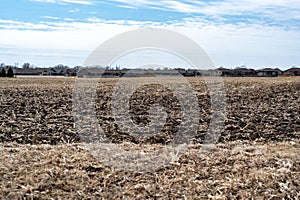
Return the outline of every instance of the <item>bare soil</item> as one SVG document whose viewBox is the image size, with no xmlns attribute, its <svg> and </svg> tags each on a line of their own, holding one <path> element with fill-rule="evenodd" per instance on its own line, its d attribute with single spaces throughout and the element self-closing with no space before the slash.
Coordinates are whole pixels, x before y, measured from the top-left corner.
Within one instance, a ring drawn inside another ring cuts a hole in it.
<svg viewBox="0 0 300 200">
<path fill-rule="evenodd" d="M 210 120 L 210 99 L 203 81 L 198 78 L 188 78 L 199 100 L 200 118 L 198 130 L 193 144 L 185 154 L 180 157 L 178 163 L 167 165 L 163 168 L 154 172 L 141 173 L 137 172 L 133 173 L 115 169 L 94 158 L 81 142 L 80 136 L 75 128 L 72 113 L 72 94 L 75 80 L 70 78 L 32 79 L 21 78 L 17 79 L 0 79 L 0 177 L 0 196 L 4 199 L 26 198 L 31 199 L 135 199 L 232 199 L 236 198 L 271 199 L 300 199 L 300 189 L 300 78 L 225 78 L 227 117 L 217 144 L 211 152 L 204 157 L 199 155 L 199 149 L 203 144 Z M 110 105 L 113 87 L 119 81 L 115 79 L 102 79 L 97 90 L 97 117 L 105 133 L 114 143 L 129 144 L 129 150 L 142 143 L 148 144 L 144 148 L 162 145 L 170 141 L 180 121 L 180 112 L 176 109 L 178 103 L 172 92 L 157 85 L 139 88 L 131 98 L 131 113 L 136 124 L 145 124 L 149 122 L 147 118 L 149 106 L 155 102 L 166 108 L 168 115 L 167 122 L 160 134 L 145 139 L 123 133 L 116 125 L 112 116 Z"/>
</svg>

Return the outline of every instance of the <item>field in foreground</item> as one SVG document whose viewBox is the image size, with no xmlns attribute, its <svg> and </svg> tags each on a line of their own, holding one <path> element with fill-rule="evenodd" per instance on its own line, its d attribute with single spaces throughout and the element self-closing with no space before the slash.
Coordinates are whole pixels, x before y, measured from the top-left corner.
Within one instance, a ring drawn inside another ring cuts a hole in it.
<svg viewBox="0 0 300 200">
<path fill-rule="evenodd" d="M 98 162 L 81 144 L 49 145 L 22 145 L 9 143 L 0 145 L 3 149 L 0 153 L 1 165 L 0 196 L 7 199 L 14 199 L 18 197 L 36 197 L 40 199 L 59 198 L 63 199 L 90 198 L 118 199 L 122 198 L 135 199 L 210 199 L 231 199 L 235 198 L 272 199 L 299 199 L 300 176 L 299 141 L 291 142 L 260 143 L 235 141 L 217 145 L 215 149 L 206 157 L 200 157 L 197 152 L 199 145 L 192 146 L 188 152 L 180 157 L 179 165 L 170 165 L 158 171 L 149 173 L 131 173 L 124 171 L 116 171 Z"/>
<path fill-rule="evenodd" d="M 74 79 L 1 79 L 0 84 L 1 95 L 0 154 L 0 196 L 8 199 L 20 197 L 55 198 L 103 198 L 107 199 L 122 198 L 151 198 L 173 199 L 178 198 L 197 199 L 229 199 L 241 197 L 247 198 L 251 197 L 265 199 L 296 199 L 300 197 L 300 148 L 299 144 L 300 132 L 300 78 L 273 78 L 267 79 L 235 78 L 225 79 L 225 86 L 227 98 L 227 117 L 218 143 L 211 153 L 204 157 L 199 155 L 198 150 L 202 144 L 204 135 L 208 127 L 210 110 L 209 99 L 204 83 L 199 79 L 193 78 L 189 80 L 199 99 L 198 105 L 202 108 L 199 112 L 200 118 L 195 144 L 190 146 L 188 151 L 180 157 L 178 163 L 169 165 L 154 172 L 145 173 L 118 171 L 93 158 L 91 154 L 80 142 L 80 138 L 75 128 L 72 113 L 72 95 Z M 150 138 L 146 141 L 123 133 L 115 126 L 110 111 L 110 104 L 112 89 L 117 80 L 113 79 L 103 79 L 99 87 L 97 110 L 98 118 L 107 136 L 117 143 L 125 142 L 131 148 L 142 143 L 146 143 L 150 146 L 160 145 L 167 142 L 176 130 L 177 114 L 172 115 L 159 136 Z M 147 107 L 138 107 L 140 99 L 144 91 L 157 97 L 152 100 L 158 102 L 170 109 L 168 98 L 159 99 L 160 96 L 170 97 L 170 92 L 154 86 L 150 88 L 141 88 L 132 96 L 133 119 L 139 123 L 147 123 L 147 119 L 140 116 L 140 112 L 147 114 Z M 144 100 L 143 104 L 147 105 L 148 101 Z M 162 92 L 157 96 L 157 90 Z"/>
</svg>

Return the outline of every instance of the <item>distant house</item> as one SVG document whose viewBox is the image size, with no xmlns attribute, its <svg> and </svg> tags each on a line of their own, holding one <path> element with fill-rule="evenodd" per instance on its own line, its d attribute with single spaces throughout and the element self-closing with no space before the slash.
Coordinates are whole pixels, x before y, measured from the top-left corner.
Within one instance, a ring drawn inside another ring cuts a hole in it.
<svg viewBox="0 0 300 200">
<path fill-rule="evenodd" d="M 181 74 L 183 76 L 196 76 L 198 72 L 197 70 L 193 69 L 189 69 L 187 70 L 183 68 L 176 68 L 171 71 L 176 71 L 175 73 L 176 75 Z"/>
<path fill-rule="evenodd" d="M 177 76 L 181 75 L 185 76 L 182 74 L 181 74 L 176 70 L 167 69 L 165 70 L 151 70 L 153 71 L 152 74 L 156 76 Z M 194 75 L 194 72 L 189 72 L 193 75 Z"/>
<path fill-rule="evenodd" d="M 78 75 L 77 74 L 77 70 L 76 69 L 64 68 L 59 68 L 53 67 L 55 68 L 45 69 L 44 71 L 45 75 L 58 76 L 65 76 L 69 77 Z"/>
<path fill-rule="evenodd" d="M 50 70 L 49 71 L 51 76 L 63 76 L 64 74 L 64 70 L 66 69 L 56 68 L 50 68 Z"/>
<path fill-rule="evenodd" d="M 192 69 L 188 69 L 187 71 L 186 69 L 185 76 L 196 76 L 197 74 L 197 70 Z"/>
<path fill-rule="evenodd" d="M 121 77 L 122 75 L 122 71 L 118 69 L 116 70 L 106 70 L 102 73 L 102 77 L 112 78 L 117 77 Z"/>
<path fill-rule="evenodd" d="M 77 74 L 77 73 L 76 69 L 66 69 L 64 72 L 64 76 L 71 77 L 72 76 L 76 76 Z"/>
<path fill-rule="evenodd" d="M 184 76 L 186 72 L 186 69 L 182 68 L 176 68 L 173 70 L 177 70 L 176 71 Z"/>
<path fill-rule="evenodd" d="M 41 75 L 46 76 L 52 75 L 51 74 L 49 69 L 43 69 L 41 73 Z"/>
<path fill-rule="evenodd" d="M 16 68 L 15 67 L 14 72 L 16 76 L 76 76 L 76 71 L 75 69 L 71 69 L 65 68 L 66 69 L 50 68 Z"/>
<path fill-rule="evenodd" d="M 218 72 L 219 70 L 220 75 L 226 77 L 230 77 L 235 75 L 233 70 L 221 67 L 217 68 Z"/>
<path fill-rule="evenodd" d="M 300 76 L 300 68 L 294 67 L 292 68 L 291 68 L 287 70 L 284 71 L 283 74 L 289 76 Z"/>
<path fill-rule="evenodd" d="M 277 69 L 267 68 L 263 68 L 265 69 L 257 70 L 257 76 L 262 77 L 276 77 L 282 75 L 283 73 L 280 69 L 276 68 Z"/>
<path fill-rule="evenodd" d="M 199 70 L 199 71 L 201 75 L 202 76 L 221 76 L 222 75 L 222 71 L 220 71 L 216 69 L 211 69 L 207 70 Z"/>
<path fill-rule="evenodd" d="M 246 68 L 242 67 L 244 68 L 235 68 L 233 71 L 233 76 L 242 77 L 249 77 L 256 76 L 257 74 L 257 73 L 254 69 L 250 69 Z"/>
<path fill-rule="evenodd" d="M 98 78 L 102 77 L 103 73 L 104 73 L 105 69 L 101 68 L 82 68 L 78 70 L 77 76 L 80 78 Z"/>
<path fill-rule="evenodd" d="M 283 75 L 283 71 L 278 68 L 275 68 L 276 72 L 277 70 L 278 76 Z"/>
<path fill-rule="evenodd" d="M 42 75 L 44 70 L 43 68 L 15 68 L 14 71 L 16 76 L 27 76 Z"/>
</svg>

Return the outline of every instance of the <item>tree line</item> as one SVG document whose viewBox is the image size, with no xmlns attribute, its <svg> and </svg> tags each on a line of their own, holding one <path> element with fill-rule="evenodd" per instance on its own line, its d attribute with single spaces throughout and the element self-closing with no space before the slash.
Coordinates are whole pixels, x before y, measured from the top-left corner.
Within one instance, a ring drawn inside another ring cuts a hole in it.
<svg viewBox="0 0 300 200">
<path fill-rule="evenodd" d="M 10 66 L 8 69 L 2 68 L 0 75 L 0 77 L 10 77 L 10 78 L 14 77 L 14 72 L 12 68 Z"/>
</svg>

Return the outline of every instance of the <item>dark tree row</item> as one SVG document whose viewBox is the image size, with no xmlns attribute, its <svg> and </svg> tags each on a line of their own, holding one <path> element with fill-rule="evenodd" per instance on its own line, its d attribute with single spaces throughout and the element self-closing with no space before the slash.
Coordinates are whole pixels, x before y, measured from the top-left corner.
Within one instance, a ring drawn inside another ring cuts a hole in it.
<svg viewBox="0 0 300 200">
<path fill-rule="evenodd" d="M 11 67 L 7 70 L 4 68 L 2 68 L 0 75 L 0 77 L 14 77 L 14 73 L 12 68 Z"/>
</svg>

